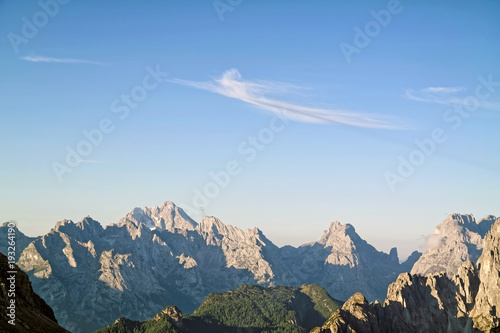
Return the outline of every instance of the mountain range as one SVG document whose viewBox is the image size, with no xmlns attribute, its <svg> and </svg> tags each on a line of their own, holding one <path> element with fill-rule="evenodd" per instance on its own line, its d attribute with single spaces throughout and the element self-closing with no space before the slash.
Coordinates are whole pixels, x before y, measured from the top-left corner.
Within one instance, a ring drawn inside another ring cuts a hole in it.
<svg viewBox="0 0 500 333">
<path fill-rule="evenodd" d="M 89 332 L 112 323 L 119 317 L 126 317 L 132 320 L 145 320 L 164 308 L 166 303 L 175 304 L 185 313 L 192 313 L 210 293 L 237 289 L 241 284 L 256 284 L 267 287 L 280 285 L 297 286 L 316 283 L 322 286 L 336 299 L 346 299 L 355 292 L 362 291 L 370 300 L 383 299 L 388 285 L 402 272 L 410 269 L 418 254 L 413 254 L 408 262 L 400 264 L 395 247 L 389 254 L 378 251 L 359 236 L 352 225 L 333 222 L 318 241 L 298 247 L 276 247 L 258 228 L 243 230 L 223 223 L 215 217 L 206 217 L 198 224 L 172 202 L 166 202 L 162 205 L 151 208 L 136 208 L 116 223 L 104 227 L 88 216 L 78 223 L 67 220 L 57 222 L 54 228 L 45 235 L 30 239 L 18 230 L 17 238 L 27 241 L 18 243 L 18 264 L 30 277 L 34 289 L 53 309 L 62 326 L 74 332 Z M 0 234 L 5 233 L 5 226 L 0 229 Z"/>
<path fill-rule="evenodd" d="M 52 308 L 59 323 L 71 332 L 90 332 L 113 323 L 120 317 L 126 317 L 122 323 L 144 321 L 159 313 L 167 304 L 175 305 L 179 313 L 193 313 L 212 293 L 236 290 L 242 285 L 259 285 L 263 287 L 296 286 L 307 284 L 318 284 L 336 299 L 345 300 L 360 291 L 354 303 L 351 297 L 346 305 L 385 299 L 388 286 L 401 277 L 400 273 L 412 271 L 406 276 L 424 279 L 427 273 L 450 275 L 460 273 L 462 262 L 475 261 L 483 251 L 483 238 L 494 222 L 494 216 L 488 216 L 477 223 L 471 215 L 452 214 L 439 225 L 427 240 L 429 249 L 422 255 L 415 251 L 404 263 L 400 264 L 396 249 L 392 249 L 389 254 L 378 251 L 359 236 L 352 225 L 333 221 L 318 241 L 295 247 L 290 246 L 276 247 L 258 228 L 243 230 L 223 223 L 215 217 L 206 217 L 198 224 L 181 209 L 171 202 L 151 208 L 136 208 L 116 223 L 104 227 L 89 216 L 77 223 L 67 220 L 59 221 L 50 232 L 40 237 L 28 237 L 17 229 L 17 245 L 18 265 L 28 274 L 34 289 Z M 0 228 L 0 236 L 6 233 L 7 224 Z"/>
</svg>

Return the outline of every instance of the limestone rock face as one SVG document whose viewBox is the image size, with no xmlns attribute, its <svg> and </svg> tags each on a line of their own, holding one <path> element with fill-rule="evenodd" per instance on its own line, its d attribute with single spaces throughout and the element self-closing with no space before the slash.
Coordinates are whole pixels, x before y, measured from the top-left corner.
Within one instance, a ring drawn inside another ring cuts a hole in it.
<svg viewBox="0 0 500 333">
<path fill-rule="evenodd" d="M 495 216 L 488 216 L 476 223 L 475 218 L 471 215 L 450 214 L 444 221 L 435 228 L 434 234 L 427 238 L 427 245 L 428 249 L 414 265 L 411 270 L 411 274 L 428 275 L 426 274 L 445 272 L 449 277 L 457 273 L 459 268 L 465 260 L 477 261 L 482 252 L 483 242 L 483 238 L 495 220 Z"/>
<path fill-rule="evenodd" d="M 424 276 L 405 273 L 400 274 L 396 281 L 389 286 L 386 299 L 382 305 L 377 303 L 368 304 L 360 294 L 355 294 L 340 310 L 336 311 L 318 332 L 326 333 L 333 332 L 388 332 L 428 332 L 432 333 L 447 332 L 496 332 L 500 327 L 500 320 L 498 311 L 500 304 L 500 219 L 498 219 L 484 238 L 483 252 L 477 262 L 477 267 L 469 260 L 465 261 L 458 270 L 457 274 L 450 277 L 445 273 L 435 273 Z"/>
<path fill-rule="evenodd" d="M 481 329 L 486 329 L 492 327 L 500 327 L 500 218 L 492 227 L 489 233 L 485 236 L 484 241 L 483 252 L 477 263 L 479 271 L 479 277 L 480 283 L 476 298 L 475 306 L 472 312 L 476 326 Z"/>
</svg>

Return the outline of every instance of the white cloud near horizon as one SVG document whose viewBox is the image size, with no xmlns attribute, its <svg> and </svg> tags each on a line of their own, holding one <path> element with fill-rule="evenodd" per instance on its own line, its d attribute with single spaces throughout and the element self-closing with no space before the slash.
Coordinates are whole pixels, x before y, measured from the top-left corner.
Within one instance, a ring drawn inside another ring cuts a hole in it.
<svg viewBox="0 0 500 333">
<path fill-rule="evenodd" d="M 224 72 L 219 78 L 215 78 L 211 81 L 202 82 L 178 79 L 171 79 L 170 82 L 193 88 L 204 90 L 231 98 L 237 99 L 255 106 L 261 109 L 301 122 L 326 123 L 336 123 L 350 126 L 379 129 L 407 129 L 407 126 L 401 125 L 399 121 L 392 117 L 379 115 L 362 113 L 344 110 L 317 108 L 299 105 L 270 98 L 266 96 L 279 94 L 284 95 L 292 93 L 303 89 L 300 87 L 284 83 L 267 81 L 244 81 L 237 69 L 231 69 Z"/>
<path fill-rule="evenodd" d="M 82 59 L 64 58 L 47 57 L 43 56 L 25 56 L 20 58 L 26 61 L 38 63 L 54 63 L 75 64 L 86 64 L 101 65 L 103 64 L 98 62 L 87 60 Z"/>
</svg>

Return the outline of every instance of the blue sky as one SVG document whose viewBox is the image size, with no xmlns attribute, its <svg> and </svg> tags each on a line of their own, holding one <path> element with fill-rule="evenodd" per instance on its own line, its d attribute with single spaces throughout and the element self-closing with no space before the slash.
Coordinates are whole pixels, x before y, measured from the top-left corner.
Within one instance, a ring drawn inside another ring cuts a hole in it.
<svg viewBox="0 0 500 333">
<path fill-rule="evenodd" d="M 44 234 L 61 218 L 77 220 L 89 215 L 105 224 L 113 223 L 137 206 L 155 206 L 169 199 L 187 210 L 198 222 L 205 214 L 220 217 L 223 222 L 243 228 L 258 226 L 276 245 L 296 245 L 317 240 L 332 221 L 353 224 L 361 236 L 382 251 L 397 245 L 402 257 L 421 246 L 424 237 L 450 213 L 472 213 L 479 219 L 490 213 L 499 216 L 500 114 L 500 4 L 496 1 L 317 1 L 272 2 L 268 1 L 185 1 L 57 2 L 44 0 L 45 12 L 37 2 L 0 1 L 0 89 L 0 147 L 4 161 L 0 167 L 0 219 L 18 221 L 21 230 L 30 235 Z M 90 143 L 83 132 L 93 133 L 103 122 L 107 131 Z M 86 152 L 70 166 L 66 161 L 68 149 Z M 225 173 L 229 162 L 233 172 L 216 184 L 210 174 Z M 357 50 L 346 57 L 345 44 Z M 137 96 L 129 103 L 124 102 L 123 95 Z M 207 197 L 197 201 L 197 192 Z M 428 143 L 420 147 L 414 141 Z"/>
</svg>

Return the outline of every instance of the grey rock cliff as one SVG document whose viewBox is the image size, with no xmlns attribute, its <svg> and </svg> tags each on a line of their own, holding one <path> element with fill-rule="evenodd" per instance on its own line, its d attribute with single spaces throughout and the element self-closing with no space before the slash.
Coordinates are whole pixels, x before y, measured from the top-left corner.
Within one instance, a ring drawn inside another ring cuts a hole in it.
<svg viewBox="0 0 500 333">
<path fill-rule="evenodd" d="M 475 218 L 471 215 L 450 214 L 443 222 L 436 227 L 434 233 L 428 237 L 427 242 L 428 249 L 414 265 L 410 273 L 424 275 L 434 273 L 446 272 L 450 276 L 456 274 L 462 263 L 466 260 L 470 260 L 474 262 L 478 259 L 482 251 L 483 243 L 483 238 L 495 220 L 495 216 L 488 216 L 476 223 Z"/>
<path fill-rule="evenodd" d="M 361 294 L 356 294 L 349 299 L 340 310 L 336 311 L 328 321 L 317 332 L 325 333 L 340 332 L 351 332 L 364 333 L 377 332 L 386 333 L 397 332 L 489 332 L 500 328 L 500 314 L 497 310 L 500 306 L 500 218 L 493 225 L 485 237 L 483 251 L 477 262 L 477 267 L 469 260 L 462 263 L 456 275 L 449 276 L 445 273 L 435 273 L 424 276 L 405 273 L 400 274 L 397 280 L 389 286 L 386 299 L 383 304 L 375 303 L 369 304 Z"/>
</svg>

